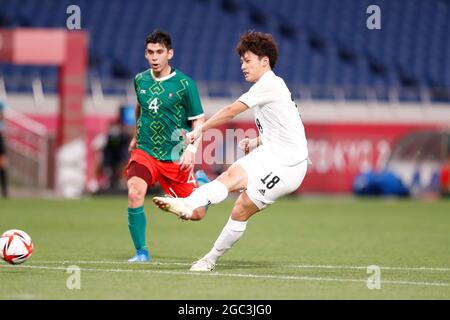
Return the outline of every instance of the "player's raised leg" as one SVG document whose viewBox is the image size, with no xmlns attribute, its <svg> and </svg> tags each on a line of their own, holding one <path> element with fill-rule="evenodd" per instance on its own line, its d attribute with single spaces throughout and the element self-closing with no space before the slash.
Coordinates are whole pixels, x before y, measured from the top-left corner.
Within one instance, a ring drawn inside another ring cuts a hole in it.
<svg viewBox="0 0 450 320">
<path fill-rule="evenodd" d="M 144 179 L 138 176 L 139 174 L 137 171 L 142 168 L 137 163 L 133 163 L 128 172 L 129 178 L 127 182 L 128 190 L 128 221 L 129 231 L 134 245 L 136 249 L 136 255 L 127 261 L 132 262 L 146 262 L 150 261 L 150 257 L 146 243 L 146 218 L 144 208 L 144 201 L 148 184 Z"/>
<path fill-rule="evenodd" d="M 198 208 L 193 210 L 193 214 L 191 216 L 190 220 L 199 221 L 197 220 L 202 220 L 208 210 L 209 206 L 207 204 L 206 206 Z M 195 172 L 195 175 L 198 185 L 201 186 L 212 181 L 209 178 L 203 170 L 199 170 Z"/>
<path fill-rule="evenodd" d="M 227 198 L 229 192 L 244 189 L 247 184 L 247 173 L 242 167 L 234 163 L 230 168 L 213 181 L 205 184 L 194 191 L 189 197 L 185 198 L 155 197 L 153 198 L 153 202 L 161 209 L 172 213 L 184 219 L 190 220 L 193 216 L 194 210 L 200 207 L 204 207 L 211 204 L 216 204 L 221 202 Z M 199 219 L 191 219 L 195 221 Z"/>
<path fill-rule="evenodd" d="M 222 256 L 241 238 L 245 231 L 247 222 L 249 218 L 260 210 L 252 201 L 248 196 L 246 192 L 243 192 L 236 201 L 230 217 L 227 223 L 224 227 L 221 233 L 215 242 L 213 248 L 205 256 L 194 263 L 190 269 L 190 271 L 211 271 L 214 269 L 218 259 Z"/>
</svg>

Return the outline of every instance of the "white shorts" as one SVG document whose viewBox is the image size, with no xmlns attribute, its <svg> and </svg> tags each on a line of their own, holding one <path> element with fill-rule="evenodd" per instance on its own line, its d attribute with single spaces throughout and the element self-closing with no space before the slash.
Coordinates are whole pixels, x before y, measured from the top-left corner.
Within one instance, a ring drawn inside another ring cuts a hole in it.
<svg viewBox="0 0 450 320">
<path fill-rule="evenodd" d="M 301 184 L 307 172 L 307 159 L 293 166 L 287 166 L 279 164 L 274 161 L 267 155 L 267 152 L 262 146 L 257 148 L 234 163 L 239 165 L 247 172 L 248 178 L 246 192 L 249 197 L 260 210 L 275 202 L 278 198 L 291 193 L 297 190 Z"/>
</svg>

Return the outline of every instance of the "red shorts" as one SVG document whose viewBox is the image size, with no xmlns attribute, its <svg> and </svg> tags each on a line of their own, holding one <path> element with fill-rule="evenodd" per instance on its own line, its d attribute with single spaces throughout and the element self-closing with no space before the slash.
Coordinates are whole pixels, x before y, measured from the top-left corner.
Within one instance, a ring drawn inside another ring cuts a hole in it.
<svg viewBox="0 0 450 320">
<path fill-rule="evenodd" d="M 158 181 L 166 193 L 176 197 L 188 197 L 198 186 L 193 170 L 187 171 L 181 171 L 180 166 L 177 162 L 163 162 L 156 159 L 139 149 L 132 150 L 132 152 L 125 171 L 125 176 L 129 179 L 134 176 L 137 176 L 145 180 L 149 188 L 152 186 Z"/>
</svg>

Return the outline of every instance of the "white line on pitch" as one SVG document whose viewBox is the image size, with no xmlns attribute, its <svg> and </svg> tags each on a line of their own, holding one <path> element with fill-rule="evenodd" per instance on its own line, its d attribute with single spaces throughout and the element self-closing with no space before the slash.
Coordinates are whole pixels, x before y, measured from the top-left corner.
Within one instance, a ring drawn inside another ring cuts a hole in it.
<svg viewBox="0 0 450 320">
<path fill-rule="evenodd" d="M 152 273 L 161 274 L 178 275 L 201 276 L 231 277 L 242 278 L 257 278 L 264 279 L 287 280 L 321 281 L 348 282 L 361 282 L 366 283 L 367 279 L 354 279 L 332 278 L 301 276 L 273 275 L 237 274 L 239 273 L 221 273 L 213 272 L 209 273 L 195 272 L 167 271 L 161 270 L 142 270 L 120 269 L 107 269 L 85 268 L 80 268 L 81 271 L 107 272 L 142 273 Z M 420 286 L 449 286 L 449 283 L 435 282 L 396 281 L 395 280 L 382 280 L 383 284 L 417 285 Z M 36 269 L 59 270 L 67 270 L 67 268 L 63 267 L 36 266 L 24 265 L 0 265 L 0 267 L 7 268 L 21 268 Z"/>
<path fill-rule="evenodd" d="M 385 266 L 379 265 L 380 269 L 385 270 L 394 270 L 417 271 L 442 271 L 446 272 L 450 271 L 450 268 L 438 267 L 409 267 L 389 266 Z M 340 265 L 288 265 L 285 267 L 298 268 L 313 268 L 334 269 L 367 269 L 367 266 L 360 266 Z"/>
<path fill-rule="evenodd" d="M 302 264 L 298 265 L 294 264 L 288 264 L 284 265 L 280 264 L 267 264 L 267 268 L 272 266 L 288 268 L 321 269 L 361 269 L 366 270 L 368 266 L 340 265 L 316 265 Z M 146 262 L 138 263 L 130 263 L 126 261 L 69 261 L 71 260 L 54 261 L 36 260 L 32 262 L 41 263 L 68 264 L 68 263 L 77 264 L 125 264 L 130 265 L 141 264 L 146 265 Z M 390 266 L 377 265 L 383 270 L 418 271 L 434 271 L 449 272 L 450 268 L 442 267 L 412 267 Z M 161 261 L 151 261 L 150 265 L 172 265 L 189 266 L 193 263 L 168 261 L 163 262 Z M 232 264 L 224 263 L 226 264 L 219 263 L 218 266 L 246 267 L 255 267 L 266 266 L 262 264 Z"/>
</svg>

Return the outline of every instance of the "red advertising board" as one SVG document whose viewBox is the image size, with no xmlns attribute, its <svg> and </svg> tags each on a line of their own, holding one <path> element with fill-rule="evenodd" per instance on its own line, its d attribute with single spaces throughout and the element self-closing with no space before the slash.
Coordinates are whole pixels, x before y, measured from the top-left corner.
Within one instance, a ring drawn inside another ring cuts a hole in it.
<svg viewBox="0 0 450 320">
<path fill-rule="evenodd" d="M 301 187 L 297 192 L 305 192 L 346 193 L 351 192 L 353 180 L 356 175 L 367 170 L 381 169 L 387 160 L 396 141 L 408 133 L 419 130 L 434 128 L 430 125 L 410 124 L 377 124 L 373 123 L 367 124 L 322 124 L 306 123 L 305 128 L 308 141 L 308 147 L 310 158 L 313 163 Z"/>
</svg>

